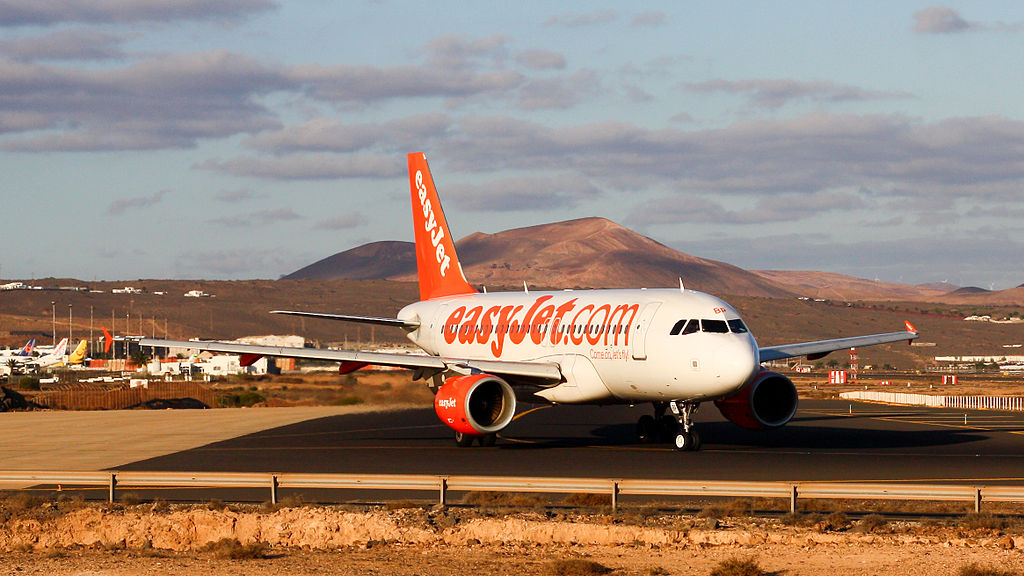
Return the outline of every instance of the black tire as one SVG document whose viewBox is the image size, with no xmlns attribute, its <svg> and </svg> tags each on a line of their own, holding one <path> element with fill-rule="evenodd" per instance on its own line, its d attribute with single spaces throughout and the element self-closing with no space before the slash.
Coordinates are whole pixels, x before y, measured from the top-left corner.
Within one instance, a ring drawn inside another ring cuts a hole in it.
<svg viewBox="0 0 1024 576">
<path fill-rule="evenodd" d="M 670 415 L 664 415 L 659 422 L 659 442 L 671 443 L 679 431 L 679 424 L 676 418 Z"/>
<path fill-rule="evenodd" d="M 693 428 L 690 433 L 693 443 L 692 451 L 699 451 L 702 445 L 702 441 L 701 437 L 698 432 Z"/>
<path fill-rule="evenodd" d="M 457 446 L 462 447 L 470 447 L 473 443 L 476 438 L 476 436 L 465 434 L 461 432 L 455 432 L 455 441 Z"/>
<path fill-rule="evenodd" d="M 650 415 L 642 415 L 637 422 L 636 430 L 637 436 L 640 442 L 646 444 L 655 442 L 657 435 L 657 426 L 654 417 Z"/>
<path fill-rule="evenodd" d="M 673 443 L 674 447 L 677 451 L 689 451 L 693 450 L 694 438 L 691 434 L 681 431 L 676 436 Z"/>
<path fill-rule="evenodd" d="M 495 445 L 497 436 L 494 434 L 487 434 L 479 437 L 480 445 L 484 447 L 492 447 Z"/>
</svg>

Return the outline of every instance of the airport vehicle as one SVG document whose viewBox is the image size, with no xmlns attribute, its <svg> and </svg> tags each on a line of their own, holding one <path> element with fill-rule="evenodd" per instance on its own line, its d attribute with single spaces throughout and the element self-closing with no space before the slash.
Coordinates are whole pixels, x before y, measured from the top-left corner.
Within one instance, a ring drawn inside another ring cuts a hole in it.
<svg viewBox="0 0 1024 576">
<path fill-rule="evenodd" d="M 713 402 L 728 420 L 750 429 L 783 427 L 797 410 L 797 390 L 787 377 L 761 368 L 761 362 L 799 356 L 813 359 L 846 348 L 913 340 L 918 335 L 909 323 L 904 331 L 760 348 L 733 306 L 712 295 L 682 288 L 658 289 L 533 292 L 517 292 L 479 293 L 465 278 L 424 154 L 408 154 L 408 161 L 420 300 L 403 308 L 394 319 L 296 311 L 272 311 L 276 313 L 399 327 L 428 355 L 291 348 L 212 342 L 140 339 L 142 346 L 177 347 L 241 354 L 243 366 L 265 355 L 337 361 L 343 374 L 370 365 L 399 366 L 414 370 L 435 392 L 435 412 L 454 432 L 458 446 L 490 445 L 515 416 L 517 399 L 558 404 L 653 403 L 654 414 L 640 417 L 636 428 L 641 441 L 667 440 L 680 450 L 697 450 L 701 444 L 692 416 L 702 403 Z"/>
</svg>

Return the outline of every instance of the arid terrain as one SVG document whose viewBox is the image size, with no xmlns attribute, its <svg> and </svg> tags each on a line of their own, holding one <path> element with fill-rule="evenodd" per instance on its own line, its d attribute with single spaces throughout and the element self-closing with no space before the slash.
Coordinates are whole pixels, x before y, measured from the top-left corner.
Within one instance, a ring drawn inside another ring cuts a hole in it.
<svg viewBox="0 0 1024 576">
<path fill-rule="evenodd" d="M 439 575 L 473 573 L 539 575 L 621 574 L 625 575 L 710 574 L 730 560 L 753 561 L 764 573 L 815 576 L 842 574 L 904 574 L 911 576 L 954 574 L 968 565 L 991 566 L 1012 574 L 1024 571 L 1024 529 L 1018 521 L 977 514 L 940 520 L 889 520 L 874 514 L 853 519 L 840 512 L 778 517 L 752 516 L 740 506 L 724 509 L 711 506 L 694 515 L 651 506 L 624 510 L 614 515 L 602 511 L 579 513 L 566 508 L 524 503 L 508 508 L 495 496 L 474 499 L 477 505 L 448 507 L 399 503 L 390 507 L 296 506 L 169 505 L 162 502 L 102 506 L 71 500 L 45 504 L 21 494 L 4 501 L 0 540 L 0 566 L 9 574 L 191 574 L 198 570 L 213 576 L 233 574 L 368 574 Z"/>
</svg>

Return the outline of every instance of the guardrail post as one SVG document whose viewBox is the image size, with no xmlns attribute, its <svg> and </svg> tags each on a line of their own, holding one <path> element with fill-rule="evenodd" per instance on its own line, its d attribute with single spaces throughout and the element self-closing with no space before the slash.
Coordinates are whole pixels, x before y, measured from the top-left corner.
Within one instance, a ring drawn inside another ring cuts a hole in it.
<svg viewBox="0 0 1024 576">
<path fill-rule="evenodd" d="M 275 506 L 278 502 L 278 495 L 279 483 L 278 476 L 275 474 L 271 476 L 271 504 Z"/>
<path fill-rule="evenodd" d="M 110 503 L 114 503 L 116 498 L 116 488 L 117 482 L 116 473 L 112 472 L 110 475 L 108 487 L 108 500 Z"/>
<path fill-rule="evenodd" d="M 798 485 L 793 485 L 791 490 L 790 507 L 790 514 L 796 515 L 797 511 L 798 489 Z"/>
<path fill-rule="evenodd" d="M 975 512 L 980 514 L 981 510 L 982 494 L 981 488 L 976 488 L 975 499 Z"/>
<path fill-rule="evenodd" d="M 439 504 L 442 506 L 446 506 L 447 477 L 443 476 L 439 478 Z"/>
<path fill-rule="evenodd" d="M 619 482 L 614 480 L 612 481 L 611 500 L 611 510 L 613 514 L 617 512 L 618 499 L 619 489 Z"/>
</svg>

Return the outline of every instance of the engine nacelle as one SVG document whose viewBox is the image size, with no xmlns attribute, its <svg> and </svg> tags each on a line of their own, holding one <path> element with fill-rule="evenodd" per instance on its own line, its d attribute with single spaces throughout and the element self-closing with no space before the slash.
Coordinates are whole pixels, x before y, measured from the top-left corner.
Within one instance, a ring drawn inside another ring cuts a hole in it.
<svg viewBox="0 0 1024 576">
<path fill-rule="evenodd" d="M 797 409 L 798 399 L 797 391 L 791 380 L 781 374 L 763 370 L 754 379 L 735 394 L 715 401 L 715 404 L 724 417 L 742 427 L 756 430 L 781 427 L 790 421 Z"/>
<path fill-rule="evenodd" d="M 438 390 L 435 396 L 435 410 L 438 416 L 446 425 L 463 434 L 479 436 L 498 432 L 510 423 L 516 411 L 516 401 L 514 392 L 509 384 L 500 378 L 486 373 L 449 378 Z"/>
</svg>

